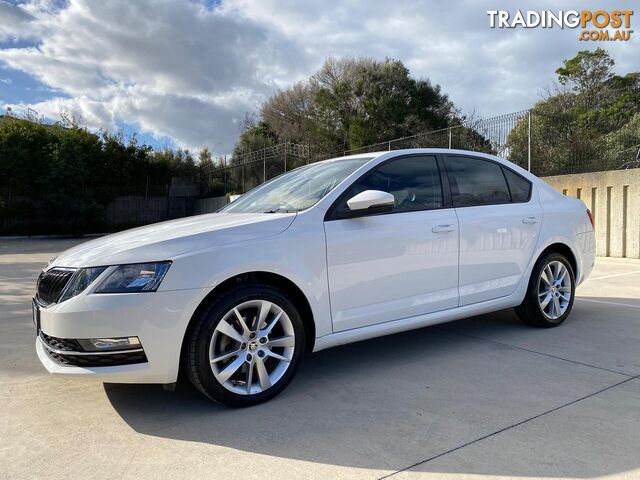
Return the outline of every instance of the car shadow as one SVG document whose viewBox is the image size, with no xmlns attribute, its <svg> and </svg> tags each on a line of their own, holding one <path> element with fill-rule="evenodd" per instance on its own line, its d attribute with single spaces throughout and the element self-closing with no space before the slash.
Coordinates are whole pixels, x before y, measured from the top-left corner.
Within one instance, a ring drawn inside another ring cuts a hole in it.
<svg viewBox="0 0 640 480">
<path fill-rule="evenodd" d="M 576 372 L 558 373 L 558 366 L 577 370 L 587 383 L 595 380 L 581 370 L 587 367 L 564 365 L 560 359 L 547 370 L 533 371 L 530 362 L 552 362 L 556 360 L 455 333 L 456 324 L 484 325 L 488 330 L 527 334 L 537 331 L 521 324 L 510 309 L 435 327 L 421 329 L 336 348 L 309 355 L 305 358 L 295 379 L 285 392 L 270 402 L 244 409 L 232 409 L 211 402 L 184 381 L 173 394 L 155 385 L 133 385 L 105 384 L 104 388 L 113 407 L 131 428 L 142 434 L 221 446 L 264 455 L 336 465 L 374 469 L 400 469 L 419 461 L 443 453 L 574 399 L 600 387 L 581 386 L 574 392 L 557 393 L 557 383 L 566 383 Z M 540 462 L 530 471 L 521 464 L 506 468 L 496 466 L 495 471 L 476 471 L 468 466 L 455 471 L 501 475 L 558 476 L 552 466 Z M 636 459 L 625 459 L 614 465 L 602 464 L 597 471 L 589 471 L 589 475 L 602 475 L 639 467 Z M 579 322 L 573 322 L 565 328 L 579 328 Z M 579 469 L 574 476 L 583 476 Z"/>
</svg>

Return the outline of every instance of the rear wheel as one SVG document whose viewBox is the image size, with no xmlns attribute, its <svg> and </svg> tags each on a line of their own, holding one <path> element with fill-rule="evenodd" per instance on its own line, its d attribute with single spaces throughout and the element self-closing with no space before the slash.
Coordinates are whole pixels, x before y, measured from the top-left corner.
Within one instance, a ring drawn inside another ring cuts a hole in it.
<svg viewBox="0 0 640 480">
<path fill-rule="evenodd" d="M 522 304 L 515 309 L 519 318 L 529 325 L 540 327 L 554 327 L 560 325 L 568 316 L 572 308 L 575 295 L 575 276 L 570 262 L 562 255 L 558 253 L 550 253 L 539 259 L 532 272 L 526 296 Z"/>
<path fill-rule="evenodd" d="M 192 383 L 207 396 L 216 401 L 230 406 L 249 406 L 268 400 L 282 391 L 291 380 L 300 361 L 305 344 L 302 320 L 295 306 L 285 294 L 272 287 L 264 285 L 247 285 L 232 291 L 215 301 L 197 317 L 188 337 L 185 356 L 185 369 Z"/>
</svg>

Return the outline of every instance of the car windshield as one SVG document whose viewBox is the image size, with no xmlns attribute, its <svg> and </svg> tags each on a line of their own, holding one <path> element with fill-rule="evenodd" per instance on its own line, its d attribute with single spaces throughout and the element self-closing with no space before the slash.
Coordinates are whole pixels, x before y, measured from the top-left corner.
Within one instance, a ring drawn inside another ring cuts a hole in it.
<svg viewBox="0 0 640 480">
<path fill-rule="evenodd" d="M 311 207 L 326 195 L 349 175 L 374 157 L 360 157 L 350 159 L 325 161 L 305 166 L 291 171 L 253 189 L 222 209 L 221 212 L 230 213 L 274 213 L 297 212 Z"/>
</svg>

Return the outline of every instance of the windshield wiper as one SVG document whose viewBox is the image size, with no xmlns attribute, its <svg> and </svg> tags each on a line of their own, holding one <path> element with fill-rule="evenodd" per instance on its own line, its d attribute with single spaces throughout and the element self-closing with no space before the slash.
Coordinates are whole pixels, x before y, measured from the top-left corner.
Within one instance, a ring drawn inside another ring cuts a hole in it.
<svg viewBox="0 0 640 480">
<path fill-rule="evenodd" d="M 295 213 L 299 210 L 289 209 L 273 209 L 263 212 L 264 213 Z"/>
</svg>

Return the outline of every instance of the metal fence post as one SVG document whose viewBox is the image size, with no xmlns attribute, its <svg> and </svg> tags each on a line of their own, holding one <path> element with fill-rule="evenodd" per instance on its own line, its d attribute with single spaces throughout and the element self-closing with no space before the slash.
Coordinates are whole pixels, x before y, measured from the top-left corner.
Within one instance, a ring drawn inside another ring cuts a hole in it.
<svg viewBox="0 0 640 480">
<path fill-rule="evenodd" d="M 148 202 L 149 184 L 149 174 L 147 174 L 146 177 L 145 196 L 145 209 L 149 208 L 148 207 Z"/>
<path fill-rule="evenodd" d="M 531 172 L 531 110 L 529 110 L 528 115 L 528 167 L 528 171 Z"/>
<path fill-rule="evenodd" d="M 267 182 L 266 181 L 266 150 L 263 150 L 263 183 Z"/>
<path fill-rule="evenodd" d="M 287 168 L 287 150 L 288 142 L 285 142 L 284 147 L 284 171 L 286 174 Z"/>
<path fill-rule="evenodd" d="M 388 143 L 388 151 L 391 151 L 391 140 L 389 140 Z"/>
<path fill-rule="evenodd" d="M 226 196 L 228 191 L 227 182 L 227 171 L 226 156 L 223 156 L 222 159 L 223 168 L 224 184 L 224 195 Z"/>
<path fill-rule="evenodd" d="M 448 144 L 448 148 L 451 149 L 452 147 L 452 130 L 450 126 L 448 129 L 448 137 L 449 135 Z"/>
</svg>

